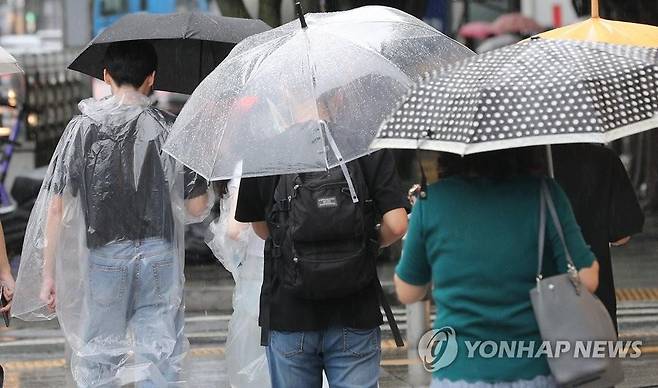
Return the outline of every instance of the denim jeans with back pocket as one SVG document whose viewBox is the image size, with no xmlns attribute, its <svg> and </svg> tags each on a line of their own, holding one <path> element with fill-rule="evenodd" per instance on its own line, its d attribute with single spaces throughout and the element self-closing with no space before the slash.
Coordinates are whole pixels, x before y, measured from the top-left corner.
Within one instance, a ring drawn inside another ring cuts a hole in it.
<svg viewBox="0 0 658 388">
<path fill-rule="evenodd" d="M 324 330 L 299 332 L 271 331 L 271 340 L 266 352 L 270 369 L 272 388 L 322 388 L 322 371 L 326 374 L 329 385 L 333 388 L 377 388 L 379 379 L 381 354 L 381 333 L 379 327 L 364 330 L 344 327 L 331 327 Z"/>
<path fill-rule="evenodd" d="M 85 306 L 79 347 L 73 349 L 71 365 L 74 378 L 79 387 L 117 387 L 128 381 L 139 381 L 139 387 L 160 387 L 174 384 L 179 381 L 182 362 L 189 343 L 183 333 L 184 322 L 182 296 L 182 279 L 180 262 L 170 243 L 160 239 L 116 242 L 91 251 L 88 266 L 88 286 L 85 292 Z"/>
</svg>

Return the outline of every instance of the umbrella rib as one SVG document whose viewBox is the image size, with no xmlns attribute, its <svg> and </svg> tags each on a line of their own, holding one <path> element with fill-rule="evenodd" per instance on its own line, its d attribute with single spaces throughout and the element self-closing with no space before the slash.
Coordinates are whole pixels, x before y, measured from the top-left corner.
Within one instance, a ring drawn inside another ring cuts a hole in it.
<svg viewBox="0 0 658 388">
<path fill-rule="evenodd" d="M 225 67 L 241 58 L 247 54 L 250 54 L 252 50 L 258 49 L 261 50 L 263 45 L 259 45 L 248 49 L 233 56 L 229 56 L 226 60 L 222 61 L 218 67 L 213 71 L 213 73 L 219 69 Z M 272 39 L 266 43 L 272 47 L 274 45 L 272 44 L 289 38 L 289 35 L 285 35 L 280 37 Z M 263 60 L 273 54 L 277 50 L 282 46 L 272 48 L 270 52 L 261 56 Z M 244 84 L 246 84 L 251 78 L 251 74 L 255 73 L 253 70 L 250 75 L 246 78 Z M 258 66 L 263 62 L 261 59 Z M 242 46 L 242 43 L 238 44 Z"/>
</svg>

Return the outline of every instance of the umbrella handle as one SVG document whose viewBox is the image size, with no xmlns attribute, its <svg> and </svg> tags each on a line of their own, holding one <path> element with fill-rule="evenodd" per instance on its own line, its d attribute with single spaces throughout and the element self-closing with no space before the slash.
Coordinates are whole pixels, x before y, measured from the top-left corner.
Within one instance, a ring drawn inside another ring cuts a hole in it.
<svg viewBox="0 0 658 388">
<path fill-rule="evenodd" d="M 296 2 L 295 7 L 296 7 L 296 11 L 302 28 L 305 29 L 308 27 L 306 22 L 305 19 L 303 10 L 300 2 Z"/>
<path fill-rule="evenodd" d="M 550 178 L 555 179 L 555 175 L 554 164 L 552 149 L 552 148 L 550 144 L 545 146 L 546 153 L 546 157 L 548 173 Z"/>
<path fill-rule="evenodd" d="M 416 157 L 419 167 L 421 175 L 420 189 L 419 194 L 419 198 L 424 201 L 427 197 L 427 178 L 422 164 L 421 157 L 420 149 L 416 149 Z"/>
</svg>

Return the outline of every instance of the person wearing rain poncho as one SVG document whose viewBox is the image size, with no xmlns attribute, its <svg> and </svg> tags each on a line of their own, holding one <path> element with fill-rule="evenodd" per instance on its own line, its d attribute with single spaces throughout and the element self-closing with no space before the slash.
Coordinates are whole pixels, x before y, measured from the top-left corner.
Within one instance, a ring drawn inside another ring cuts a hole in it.
<svg viewBox="0 0 658 388">
<path fill-rule="evenodd" d="M 260 346 L 260 329 L 258 322 L 260 292 L 263 281 L 264 259 L 264 241 L 258 237 L 248 223 L 241 223 L 235 220 L 235 215 L 240 179 L 236 178 L 230 181 L 220 181 L 215 183 L 215 193 L 221 197 L 219 203 L 219 218 L 210 223 L 206 240 L 207 244 L 220 262 L 233 276 L 235 285 L 232 302 L 234 310 L 229 323 L 226 350 L 227 372 L 231 388 L 252 387 L 266 388 L 270 386 L 270 377 L 264 347 Z"/>
<path fill-rule="evenodd" d="M 160 151 L 175 117 L 152 106 L 148 97 L 154 83 L 157 56 L 151 44 L 137 41 L 110 44 L 106 50 L 104 77 L 114 95 L 100 100 L 86 99 L 79 104 L 82 114 L 73 118 L 64 132 L 50 164 L 44 183 L 28 224 L 13 309 L 14 315 L 25 320 L 53 319 L 56 315 L 72 351 L 71 368 L 74 379 L 79 387 L 113 387 L 132 382 L 142 382 L 140 386 L 161 387 L 180 382 L 182 363 L 188 344 L 183 332 L 183 223 L 193 217 L 202 217 L 208 202 L 207 183 Z"/>
</svg>

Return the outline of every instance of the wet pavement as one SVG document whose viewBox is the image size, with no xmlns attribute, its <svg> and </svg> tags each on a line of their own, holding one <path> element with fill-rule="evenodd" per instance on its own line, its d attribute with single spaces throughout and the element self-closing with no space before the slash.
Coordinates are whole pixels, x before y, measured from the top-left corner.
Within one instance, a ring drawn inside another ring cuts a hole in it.
<svg viewBox="0 0 658 388">
<path fill-rule="evenodd" d="M 639 359 L 623 361 L 627 380 L 619 387 L 645 387 L 658 386 L 658 264 L 658 216 L 647 220 L 647 232 L 636 237 L 628 247 L 615 248 L 613 252 L 616 283 L 618 287 L 620 335 L 622 339 L 638 339 L 644 341 L 643 354 Z M 186 376 L 189 387 L 227 387 L 225 355 L 224 351 L 230 308 L 231 281 L 229 275 L 214 265 L 187 268 L 186 292 L 188 303 L 188 315 L 186 319 L 186 329 L 192 345 L 186 361 Z M 65 345 L 56 322 L 27 323 L 14 320 L 11 329 L 0 329 L 0 362 L 5 368 L 5 388 L 64 387 L 71 386 L 65 354 Z M 380 387 L 427 387 L 431 377 L 423 369 L 414 351 L 406 348 L 396 349 L 390 337 L 390 331 L 387 326 L 382 326 L 384 334 Z M 406 329 L 405 309 L 397 305 L 395 313 L 402 329 Z M 382 279 L 391 279 L 392 265 L 382 266 Z M 390 293 L 392 284 L 388 280 L 384 285 Z"/>
</svg>

